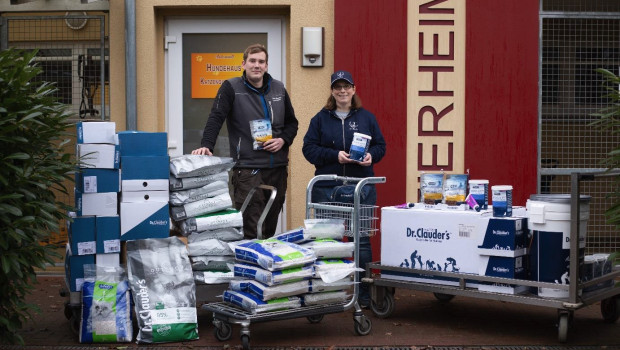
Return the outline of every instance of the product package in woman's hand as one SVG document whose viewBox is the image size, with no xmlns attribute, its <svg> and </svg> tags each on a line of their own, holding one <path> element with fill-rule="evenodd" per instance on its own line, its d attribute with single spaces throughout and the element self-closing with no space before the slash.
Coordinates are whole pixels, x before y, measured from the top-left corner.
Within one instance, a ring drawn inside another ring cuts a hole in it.
<svg viewBox="0 0 620 350">
<path fill-rule="evenodd" d="M 363 161 L 368 150 L 372 137 L 368 135 L 360 133 L 354 133 L 349 153 L 349 158 L 356 161 L 361 162 Z"/>
</svg>

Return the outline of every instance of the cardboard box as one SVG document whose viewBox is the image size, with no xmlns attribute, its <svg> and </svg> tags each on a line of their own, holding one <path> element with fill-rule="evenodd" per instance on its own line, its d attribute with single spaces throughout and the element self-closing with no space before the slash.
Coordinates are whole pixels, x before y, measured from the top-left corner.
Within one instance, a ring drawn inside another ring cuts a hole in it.
<svg viewBox="0 0 620 350">
<path fill-rule="evenodd" d="M 121 163 L 122 173 L 121 178 L 123 191 L 167 190 L 169 190 L 170 161 L 168 156 L 121 156 Z"/>
<path fill-rule="evenodd" d="M 88 255 L 96 253 L 96 223 L 95 216 L 79 216 L 73 218 L 73 222 L 68 222 L 69 230 L 68 229 L 70 248 L 74 255 Z"/>
<path fill-rule="evenodd" d="M 129 191 L 127 192 L 125 191 L 121 192 L 121 203 L 136 202 L 169 202 L 169 190 L 163 191 L 137 191 L 133 192 Z"/>
<path fill-rule="evenodd" d="M 120 253 L 109 253 L 107 254 L 96 254 L 95 257 L 95 261 L 98 266 L 106 266 L 119 267 L 120 265 Z"/>
<path fill-rule="evenodd" d="M 515 279 L 529 280 L 529 272 L 528 255 L 524 253 L 524 255 L 512 257 L 485 255 L 479 255 L 479 274 L 482 276 L 488 276 Z M 481 282 L 478 286 L 479 290 L 507 294 L 518 294 L 528 291 L 530 287 L 511 284 Z"/>
<path fill-rule="evenodd" d="M 107 169 L 85 168 L 75 173 L 75 184 L 77 190 L 83 193 L 120 192 L 121 190 L 120 170 L 116 169 Z"/>
<path fill-rule="evenodd" d="M 82 286 L 84 282 L 84 265 L 91 264 L 95 264 L 95 255 L 73 255 L 69 244 L 66 245 L 65 264 L 65 281 L 70 292 L 78 292 L 82 290 Z"/>
<path fill-rule="evenodd" d="M 118 215 L 118 192 L 94 193 L 83 193 L 76 190 L 75 193 L 75 204 L 77 216 L 97 215 L 100 216 L 113 216 Z"/>
<path fill-rule="evenodd" d="M 115 142 L 115 135 L 116 131 L 115 122 L 98 122 L 94 121 L 88 122 L 83 122 L 81 121 L 76 124 L 77 138 L 77 144 L 84 144 L 89 143 L 114 144 Z"/>
<path fill-rule="evenodd" d="M 494 217 L 490 219 L 483 238 L 482 244 L 479 245 L 479 254 L 510 256 L 517 256 L 525 254 L 524 250 L 529 246 L 527 223 L 527 218 L 508 217 L 502 218 Z"/>
<path fill-rule="evenodd" d="M 117 169 L 119 168 L 120 158 L 119 150 L 116 145 L 106 144 L 77 144 L 76 154 L 80 162 L 80 168 Z"/>
<path fill-rule="evenodd" d="M 129 131 L 125 131 L 117 133 L 121 156 L 168 156 L 167 133 L 163 132 L 151 132 Z"/>
<path fill-rule="evenodd" d="M 392 207 L 382 207 L 381 222 L 382 233 L 381 238 L 381 265 L 410 267 L 417 269 L 464 273 L 478 275 L 478 246 L 481 242 L 491 214 L 488 210 L 484 212 L 449 210 L 425 210 L 422 205 L 419 209 L 400 209 Z M 432 283 L 454 285 L 458 285 L 458 280 L 419 274 L 397 274 L 384 272 L 381 277 Z M 468 286 L 475 287 L 477 283 L 472 281 Z"/>
<path fill-rule="evenodd" d="M 140 202 L 120 202 L 121 232 L 121 241 L 151 238 L 164 238 L 169 237 L 170 228 L 169 205 L 167 202 L 153 201 L 144 201 Z"/>
<path fill-rule="evenodd" d="M 96 253 L 99 254 L 120 253 L 120 218 L 117 214 L 116 216 L 97 216 L 95 220 L 96 236 Z"/>
</svg>

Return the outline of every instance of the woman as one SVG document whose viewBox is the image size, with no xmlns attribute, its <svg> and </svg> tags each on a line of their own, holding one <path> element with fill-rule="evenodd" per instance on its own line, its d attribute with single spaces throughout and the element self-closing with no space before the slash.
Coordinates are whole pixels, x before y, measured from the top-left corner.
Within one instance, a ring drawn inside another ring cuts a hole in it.
<svg viewBox="0 0 620 350">
<path fill-rule="evenodd" d="M 374 176 L 373 165 L 381 160 L 385 154 L 386 144 L 375 116 L 370 112 L 362 107 L 361 99 L 356 95 L 356 88 L 351 74 L 346 71 L 338 71 L 331 75 L 331 93 L 325 106 L 312 119 L 304 139 L 302 151 L 306 159 L 316 167 L 315 175 L 326 174 L 335 174 L 341 176 L 361 178 Z M 312 202 L 331 202 L 340 200 L 334 192 L 343 183 L 323 181 L 315 184 L 312 193 Z M 354 133 L 361 133 L 371 137 L 369 148 L 362 161 L 351 160 L 349 152 Z M 372 261 L 372 253 L 369 237 L 360 237 L 360 249 L 359 266 L 365 268 L 366 264 Z M 366 185 L 363 190 L 361 196 L 362 204 L 372 205 L 376 204 L 376 190 L 374 185 Z M 367 307 L 370 303 L 370 294 L 367 286 L 363 284 L 360 289 L 359 302 L 362 307 Z"/>
</svg>

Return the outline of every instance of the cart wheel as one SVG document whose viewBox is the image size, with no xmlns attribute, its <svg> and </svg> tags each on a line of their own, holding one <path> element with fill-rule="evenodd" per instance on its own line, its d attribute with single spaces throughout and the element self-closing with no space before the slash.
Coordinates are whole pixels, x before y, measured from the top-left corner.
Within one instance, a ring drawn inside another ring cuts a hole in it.
<svg viewBox="0 0 620 350">
<path fill-rule="evenodd" d="M 250 348 L 250 336 L 245 334 L 241 336 L 241 338 L 242 346 L 243 350 L 249 350 Z"/>
<path fill-rule="evenodd" d="M 455 296 L 450 294 L 438 293 L 434 292 L 433 294 L 437 300 L 441 301 L 442 302 L 447 302 L 451 301 L 454 297 Z"/>
<path fill-rule="evenodd" d="M 70 302 L 65 302 L 64 307 L 64 316 L 69 320 L 74 316 L 73 311 L 69 303 Z"/>
<path fill-rule="evenodd" d="M 567 339 L 569 320 L 569 314 L 567 313 L 563 313 L 559 315 L 558 324 L 558 341 L 562 343 L 566 343 Z"/>
<path fill-rule="evenodd" d="M 320 323 L 322 320 L 324 316 L 323 314 L 321 314 L 317 315 L 307 316 L 307 320 L 311 323 L 313 324 Z"/>
<path fill-rule="evenodd" d="M 226 322 L 221 322 L 219 327 L 215 327 L 214 332 L 215 336 L 218 341 L 226 341 L 230 339 L 232 335 L 232 328 L 230 324 Z"/>
<path fill-rule="evenodd" d="M 390 316 L 393 312 L 395 307 L 395 301 L 394 294 L 387 292 L 389 293 L 384 293 L 384 297 L 381 305 L 379 305 L 371 299 L 371 309 L 374 315 L 380 318 L 386 318 Z"/>
<path fill-rule="evenodd" d="M 603 299 L 601 302 L 601 313 L 605 323 L 615 323 L 620 316 L 620 298 L 613 297 L 611 298 Z"/>
<path fill-rule="evenodd" d="M 70 323 L 71 331 L 75 334 L 79 334 L 80 328 L 80 317 L 72 316 L 69 321 L 70 321 Z"/>
<path fill-rule="evenodd" d="M 361 322 L 359 322 L 355 320 L 354 325 L 355 332 L 359 335 L 364 336 L 369 334 L 372 328 L 372 324 L 370 320 L 366 316 L 362 315 L 360 321 Z"/>
</svg>

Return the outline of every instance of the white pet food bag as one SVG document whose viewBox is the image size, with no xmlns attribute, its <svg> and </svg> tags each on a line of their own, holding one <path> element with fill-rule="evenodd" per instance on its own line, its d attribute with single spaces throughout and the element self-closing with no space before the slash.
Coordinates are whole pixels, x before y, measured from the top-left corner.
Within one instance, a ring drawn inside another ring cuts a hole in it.
<svg viewBox="0 0 620 350">
<path fill-rule="evenodd" d="M 232 199 L 228 191 L 214 197 L 207 198 L 181 205 L 182 206 L 170 206 L 170 212 L 171 218 L 176 221 L 184 220 L 188 218 L 221 211 L 226 209 L 232 207 Z"/>
<path fill-rule="evenodd" d="M 217 212 L 203 215 L 186 219 L 179 222 L 180 228 L 184 235 L 188 235 L 194 232 L 198 232 L 233 227 L 243 227 L 243 219 L 242 214 L 240 211 L 233 209 L 227 209 Z"/>
<path fill-rule="evenodd" d="M 230 289 L 235 291 L 248 292 L 262 300 L 266 301 L 284 297 L 293 296 L 303 294 L 309 291 L 309 281 L 301 281 L 272 286 L 268 286 L 253 280 L 235 280 L 230 282 Z"/>
<path fill-rule="evenodd" d="M 173 176 L 177 178 L 182 178 L 206 176 L 215 174 L 230 170 L 235 164 L 232 158 L 228 157 L 223 157 L 200 155 L 193 155 L 189 154 L 176 157 L 172 157 L 170 160 L 170 171 Z"/>
<path fill-rule="evenodd" d="M 197 339 L 198 335 L 194 277 L 185 245 L 178 237 L 171 237 L 160 239 L 147 239 L 126 241 L 128 275 L 133 296 L 139 329 L 137 337 L 138 343 L 149 343 L 174 342 Z"/>
<path fill-rule="evenodd" d="M 243 231 L 242 227 L 227 227 L 225 228 L 191 233 L 188 237 L 188 242 L 193 242 L 201 240 L 210 239 L 217 239 L 223 241 L 235 241 L 244 239 Z"/>
<path fill-rule="evenodd" d="M 348 299 L 348 294 L 344 291 L 329 291 L 331 292 L 326 292 L 310 294 L 305 294 L 301 296 L 302 300 L 302 305 L 306 306 L 319 305 L 331 304 L 338 303 L 343 303 Z"/>
<path fill-rule="evenodd" d="M 304 230 L 304 236 L 306 240 L 327 239 L 331 239 L 342 240 L 345 232 L 345 223 L 344 219 L 305 219 L 304 222 L 305 229 Z"/>
<path fill-rule="evenodd" d="M 229 179 L 229 174 L 227 170 L 210 175 L 199 176 L 184 178 L 177 178 L 173 176 L 169 176 L 169 191 L 175 191 L 188 190 L 205 186 L 216 181 L 223 181 L 228 183 Z"/>
<path fill-rule="evenodd" d="M 302 280 L 306 280 L 312 278 L 314 271 L 313 265 L 310 265 L 275 271 L 266 270 L 258 266 L 254 265 L 239 263 L 235 263 L 233 270 L 236 277 L 253 279 L 269 286 L 277 285 Z"/>
<path fill-rule="evenodd" d="M 201 187 L 192 189 L 170 192 L 169 199 L 170 204 L 174 206 L 178 206 L 201 200 L 208 198 L 212 198 L 225 193 L 229 193 L 228 183 L 225 181 L 215 181 Z"/>
<path fill-rule="evenodd" d="M 355 245 L 355 242 L 344 242 L 332 239 L 317 239 L 319 240 L 309 241 L 300 245 L 313 251 L 318 259 L 345 258 L 352 258 Z"/>
</svg>

